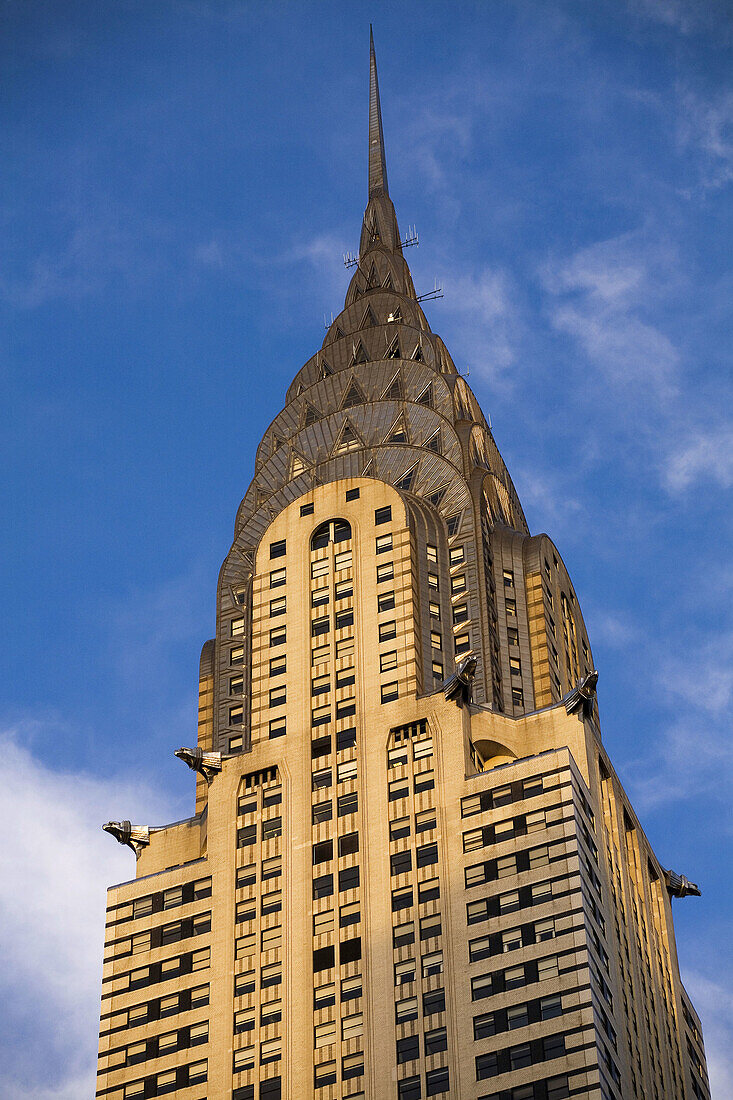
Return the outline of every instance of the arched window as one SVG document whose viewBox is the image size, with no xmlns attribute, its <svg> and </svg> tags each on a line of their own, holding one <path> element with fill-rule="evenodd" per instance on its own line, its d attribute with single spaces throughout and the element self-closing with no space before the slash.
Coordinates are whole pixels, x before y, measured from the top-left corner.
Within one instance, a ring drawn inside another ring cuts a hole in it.
<svg viewBox="0 0 733 1100">
<path fill-rule="evenodd" d="M 352 535 L 350 523 L 343 519 L 332 519 L 319 525 L 314 532 L 311 538 L 311 551 L 317 550 L 327 546 L 331 542 L 337 543 L 350 539 Z"/>
</svg>

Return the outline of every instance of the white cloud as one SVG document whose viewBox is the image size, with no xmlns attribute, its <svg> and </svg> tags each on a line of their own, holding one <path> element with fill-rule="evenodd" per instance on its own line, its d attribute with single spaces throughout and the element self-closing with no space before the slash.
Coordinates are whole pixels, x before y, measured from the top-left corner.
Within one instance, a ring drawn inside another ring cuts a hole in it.
<svg viewBox="0 0 733 1100">
<path fill-rule="evenodd" d="M 649 319 L 647 305 L 659 298 L 660 290 L 670 279 L 675 266 L 668 250 L 658 243 L 650 243 L 640 234 L 627 234 L 584 247 L 570 257 L 547 264 L 542 274 L 543 285 L 550 296 L 549 310 L 552 327 L 576 340 L 588 358 L 614 388 L 623 390 L 641 410 L 651 401 L 657 404 L 669 398 L 675 391 L 679 354 L 671 339 Z"/>
<path fill-rule="evenodd" d="M 49 739 L 49 731 L 26 726 L 0 733 L 5 782 L 0 808 L 0 829 L 4 840 L 0 852 L 0 990 L 5 1022 L 0 1042 L 0 1094 L 7 1100 L 74 1100 L 94 1094 L 106 886 L 135 876 L 134 855 L 100 830 L 104 820 L 127 818 L 157 825 L 180 816 L 163 798 L 125 777 L 102 780 L 76 772 L 55 771 L 36 758 L 19 742 L 33 738 Z"/>
<path fill-rule="evenodd" d="M 713 980 L 696 971 L 688 971 L 683 974 L 683 981 L 703 1025 L 703 1035 L 712 1097 L 716 1100 L 725 1100 L 733 1095 L 733 997 L 730 980 L 724 984 Z"/>
<path fill-rule="evenodd" d="M 733 181 L 733 91 L 722 92 L 716 99 L 706 99 L 689 91 L 682 95 L 678 131 L 682 146 L 700 153 L 700 182 L 703 189 L 718 190 Z"/>
<path fill-rule="evenodd" d="M 733 487 L 733 426 L 724 426 L 716 429 L 701 430 L 680 441 L 670 455 L 664 473 L 664 477 L 668 490 L 681 491 L 688 489 L 697 482 L 708 479 L 725 489 Z"/>
<path fill-rule="evenodd" d="M 475 273 L 467 274 L 450 273 L 442 281 L 446 295 L 446 307 L 442 326 L 446 331 L 446 338 L 459 370 L 476 370 L 479 374 L 491 379 L 495 386 L 506 382 L 505 372 L 515 362 L 520 335 L 520 321 L 509 276 L 503 269 L 484 267 Z"/>
</svg>

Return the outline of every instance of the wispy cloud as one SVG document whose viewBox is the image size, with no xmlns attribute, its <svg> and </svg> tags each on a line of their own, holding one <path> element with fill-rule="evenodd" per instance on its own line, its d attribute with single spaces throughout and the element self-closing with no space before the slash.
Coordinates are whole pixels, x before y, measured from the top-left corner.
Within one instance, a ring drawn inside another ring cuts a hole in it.
<svg viewBox="0 0 733 1100">
<path fill-rule="evenodd" d="M 699 154 L 699 182 L 703 189 L 718 190 L 733 182 L 733 91 L 727 90 L 715 97 L 707 99 L 691 91 L 684 92 L 680 98 L 680 109 L 678 129 L 680 141 L 683 147 Z"/>
<path fill-rule="evenodd" d="M 134 857 L 101 832 L 102 821 L 128 817 L 153 824 L 178 817 L 161 792 L 152 793 L 124 776 L 102 781 L 77 771 L 52 771 L 21 744 L 39 730 L 23 727 L 0 732 L 0 746 L 6 775 L 11 777 L 0 803 L 0 827 L 4 839 L 0 856 L 0 988 L 5 1020 L 0 1041 L 0 1094 L 8 1100 L 69 1100 L 94 1094 L 102 951 L 106 885 L 134 877 Z"/>
<path fill-rule="evenodd" d="M 680 440 L 675 446 L 665 470 L 665 479 L 667 488 L 672 491 L 683 491 L 703 480 L 710 480 L 725 490 L 733 487 L 733 425 L 725 425 L 719 428 L 701 429 Z"/>
<path fill-rule="evenodd" d="M 507 270 L 485 266 L 469 274 L 450 272 L 442 279 L 447 301 L 442 325 L 446 332 L 450 329 L 450 348 L 460 370 L 475 370 L 479 375 L 491 381 L 495 388 L 508 385 L 507 370 L 515 361 L 521 337 L 521 320 L 512 286 L 512 280 Z"/>
</svg>

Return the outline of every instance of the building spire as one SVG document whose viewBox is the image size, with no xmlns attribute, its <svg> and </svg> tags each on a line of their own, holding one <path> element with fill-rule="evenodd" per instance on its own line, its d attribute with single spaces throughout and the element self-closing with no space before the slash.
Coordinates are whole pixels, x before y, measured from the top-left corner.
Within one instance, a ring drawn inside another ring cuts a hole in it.
<svg viewBox="0 0 733 1100">
<path fill-rule="evenodd" d="M 369 112 L 369 198 L 380 193 L 388 195 L 388 189 L 385 153 L 376 61 L 372 28 L 370 23 L 370 89 Z"/>
</svg>

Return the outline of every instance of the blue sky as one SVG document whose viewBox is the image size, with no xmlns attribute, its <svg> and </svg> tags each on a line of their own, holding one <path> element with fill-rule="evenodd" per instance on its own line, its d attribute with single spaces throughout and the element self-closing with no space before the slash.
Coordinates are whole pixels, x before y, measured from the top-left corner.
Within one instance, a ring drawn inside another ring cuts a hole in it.
<svg viewBox="0 0 733 1100">
<path fill-rule="evenodd" d="M 323 340 L 323 317 L 340 310 L 348 279 L 341 256 L 356 247 L 366 195 L 368 23 L 375 25 L 391 191 L 403 229 L 417 223 L 421 244 L 408 255 L 419 292 L 442 280 L 446 296 L 427 311 L 489 415 L 534 532 L 546 530 L 560 546 L 581 600 L 596 659 L 604 738 L 661 861 L 702 884 L 703 897 L 674 904 L 683 976 L 703 1016 L 716 1100 L 733 1095 L 733 974 L 730 881 L 733 661 L 731 530 L 733 423 L 730 320 L 733 162 L 733 8 L 729 1 L 630 0 L 464 3 L 256 3 L 207 0 L 6 0 L 0 12 L 0 225 L 0 327 L 2 566 L 0 731 L 6 760 L 0 888 L 0 996 L 9 1016 L 0 1036 L 0 1093 L 15 1100 L 78 1100 L 93 1080 L 104 886 L 134 874 L 132 858 L 99 832 L 100 821 L 123 816 L 158 824 L 190 813 L 193 785 L 171 750 L 194 739 L 198 649 L 213 631 L 217 572 L 231 541 L 235 511 L 251 477 L 255 447 L 295 372 Z"/>
</svg>

